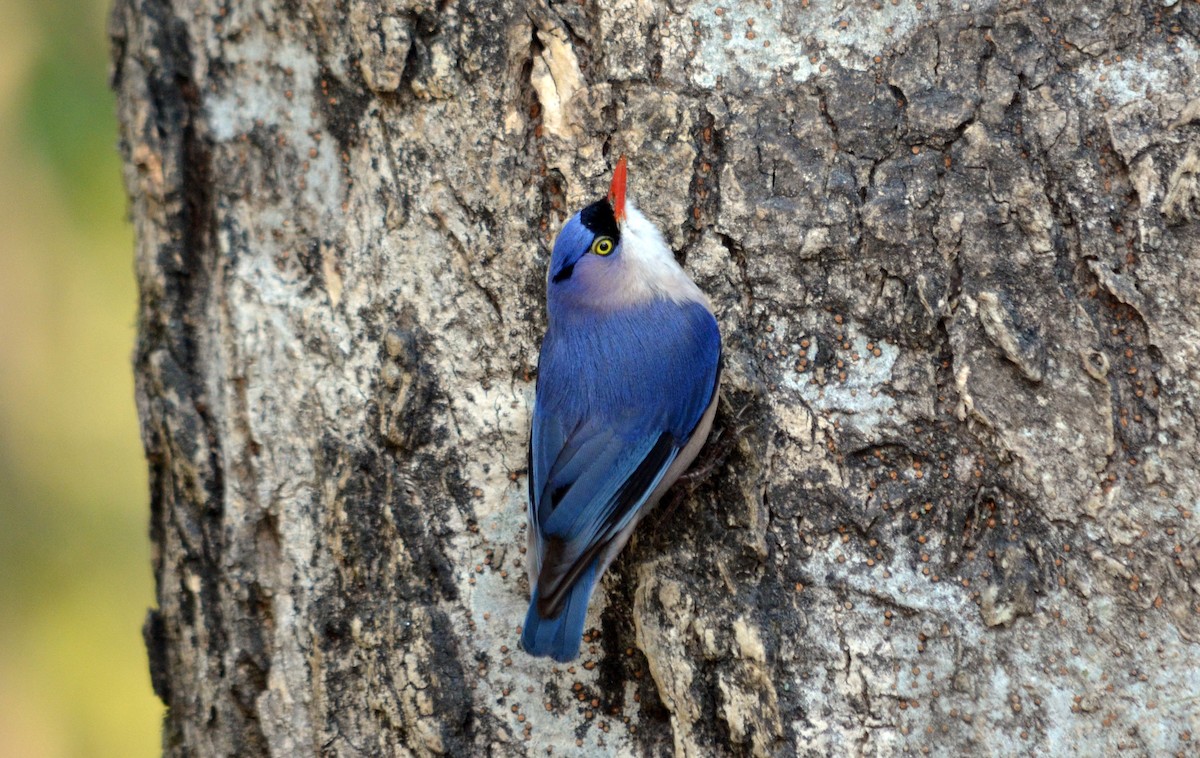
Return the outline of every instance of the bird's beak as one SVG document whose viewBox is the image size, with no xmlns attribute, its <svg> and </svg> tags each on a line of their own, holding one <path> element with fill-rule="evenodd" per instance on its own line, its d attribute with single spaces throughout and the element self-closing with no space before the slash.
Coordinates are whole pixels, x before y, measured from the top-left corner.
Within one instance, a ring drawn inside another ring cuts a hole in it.
<svg viewBox="0 0 1200 758">
<path fill-rule="evenodd" d="M 609 201 L 613 208 L 615 219 L 619 225 L 625 221 L 625 210 L 627 166 L 626 156 L 622 155 L 619 160 L 613 174 L 612 182 L 608 196 Z"/>
</svg>

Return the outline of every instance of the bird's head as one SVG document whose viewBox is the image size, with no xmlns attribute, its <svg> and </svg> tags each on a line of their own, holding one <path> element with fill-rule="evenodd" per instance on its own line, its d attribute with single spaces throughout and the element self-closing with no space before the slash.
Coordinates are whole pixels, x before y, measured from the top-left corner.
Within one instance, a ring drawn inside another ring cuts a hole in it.
<svg viewBox="0 0 1200 758">
<path fill-rule="evenodd" d="M 627 168 L 623 155 L 616 164 L 608 195 L 586 207 L 567 221 L 556 239 L 547 276 L 548 302 L 552 322 L 555 314 L 574 309 L 610 311 L 645 303 L 657 297 L 680 301 L 708 302 L 679 266 L 659 231 L 626 197 Z"/>
<path fill-rule="evenodd" d="M 626 198 L 626 160 L 623 155 L 615 168 L 608 196 L 589 205 L 570 218 L 559 233 L 555 242 L 548 272 L 548 286 L 552 294 L 566 295 L 597 287 L 606 277 L 606 272 L 610 272 L 619 264 L 624 248 L 622 240 L 627 215 Z"/>
</svg>

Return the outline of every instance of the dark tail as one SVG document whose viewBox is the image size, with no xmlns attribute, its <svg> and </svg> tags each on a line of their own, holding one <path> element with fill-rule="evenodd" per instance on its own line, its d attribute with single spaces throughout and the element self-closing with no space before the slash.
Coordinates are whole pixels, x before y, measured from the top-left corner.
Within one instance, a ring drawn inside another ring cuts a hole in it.
<svg viewBox="0 0 1200 758">
<path fill-rule="evenodd" d="M 526 652 L 535 657 L 550 657 L 559 662 L 569 662 L 577 657 L 584 629 L 588 604 L 596 581 L 596 561 L 577 578 L 568 595 L 558 616 L 554 618 L 544 618 L 537 612 L 538 596 L 535 588 L 525 620 L 521 639 L 521 643 Z"/>
</svg>

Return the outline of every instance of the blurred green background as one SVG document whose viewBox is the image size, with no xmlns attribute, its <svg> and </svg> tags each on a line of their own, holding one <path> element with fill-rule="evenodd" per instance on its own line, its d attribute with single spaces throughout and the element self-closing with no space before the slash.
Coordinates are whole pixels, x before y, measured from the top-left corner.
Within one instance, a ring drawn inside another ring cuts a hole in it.
<svg viewBox="0 0 1200 758">
<path fill-rule="evenodd" d="M 146 756 L 159 753 L 161 708 L 151 691 L 139 627 L 154 598 L 147 533 L 147 487 L 136 422 L 130 362 L 136 298 L 132 268 L 132 237 L 120 177 L 113 98 L 107 87 L 106 0 L 1 0 L 0 5 L 0 756 Z"/>
</svg>

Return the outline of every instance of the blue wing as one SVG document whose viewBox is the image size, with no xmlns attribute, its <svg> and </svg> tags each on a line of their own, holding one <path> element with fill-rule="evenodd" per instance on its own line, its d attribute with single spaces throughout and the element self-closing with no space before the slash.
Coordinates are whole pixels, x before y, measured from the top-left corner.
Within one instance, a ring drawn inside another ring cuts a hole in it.
<svg viewBox="0 0 1200 758">
<path fill-rule="evenodd" d="M 536 591 L 527 622 L 526 648 L 530 650 L 529 626 L 562 616 L 577 618 L 580 633 L 600 554 L 637 515 L 695 429 L 715 393 L 721 341 L 714 317 L 700 303 L 680 304 L 662 300 L 611 314 L 579 316 L 552 325 L 542 350 L 530 448 L 530 523 L 535 532 Z M 572 636 L 555 627 L 554 640 Z"/>
</svg>

